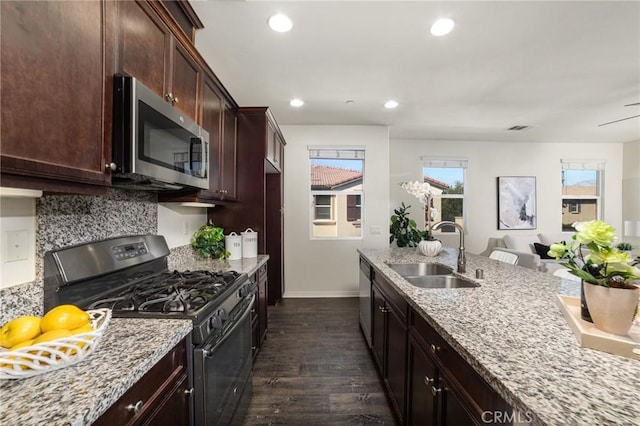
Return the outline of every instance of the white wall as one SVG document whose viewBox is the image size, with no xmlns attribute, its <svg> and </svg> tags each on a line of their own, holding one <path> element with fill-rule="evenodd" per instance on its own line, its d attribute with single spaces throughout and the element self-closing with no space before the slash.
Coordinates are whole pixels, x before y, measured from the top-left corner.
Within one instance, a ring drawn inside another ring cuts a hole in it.
<svg viewBox="0 0 640 426">
<path fill-rule="evenodd" d="M 36 225 L 35 210 L 35 198 L 0 198 L 0 260 L 1 264 L 0 273 L 0 288 L 7 287 L 35 280 L 35 229 Z M 27 235 L 27 243 L 26 250 L 27 258 L 24 260 L 10 260 L 7 248 L 8 241 L 6 231 L 26 231 Z"/>
<path fill-rule="evenodd" d="M 624 144 L 623 153 L 624 162 L 622 188 L 623 193 L 622 216 L 622 221 L 634 221 L 640 224 L 640 140 L 632 142 L 628 142 Z M 640 246 L 640 237 L 630 237 L 624 236 L 623 240 L 631 243 L 636 247 Z M 635 231 L 640 233 L 640 230 Z"/>
<path fill-rule="evenodd" d="M 345 297 L 358 295 L 358 256 L 357 249 L 362 247 L 375 248 L 388 247 L 389 207 L 389 151 L 388 128 L 379 126 L 315 126 L 297 125 L 293 126 L 280 126 L 287 143 L 285 147 L 284 203 L 285 291 L 283 297 Z M 310 204 L 309 198 L 310 178 L 309 145 L 362 146 L 366 148 L 364 172 L 363 215 L 363 238 L 359 240 L 310 240 L 309 232 Z"/>
<path fill-rule="evenodd" d="M 158 234 L 164 236 L 170 249 L 185 245 L 190 244 L 192 235 L 203 225 L 207 224 L 207 209 L 202 207 L 184 207 L 177 204 L 166 204 L 158 204 Z"/>
<path fill-rule="evenodd" d="M 465 245 L 469 253 L 480 253 L 485 249 L 489 237 L 498 237 L 507 234 L 535 234 L 543 232 L 559 232 L 561 228 L 561 168 L 560 159 L 594 159 L 606 161 L 604 199 L 604 220 L 621 230 L 622 222 L 622 191 L 623 143 L 596 144 L 568 143 L 521 143 L 432 141 L 416 140 L 391 140 L 390 145 L 390 205 L 393 210 L 403 202 L 412 205 L 412 217 L 424 227 L 424 218 L 420 215 L 415 198 L 407 194 L 398 184 L 403 181 L 422 179 L 422 163 L 420 157 L 425 155 L 447 158 L 468 158 L 468 166 L 465 185 L 467 195 Z M 498 231 L 497 226 L 497 201 L 496 180 L 497 176 L 535 176 L 537 192 L 537 230 Z M 450 239 L 443 239 L 444 245 L 457 246 L 457 235 Z"/>
</svg>

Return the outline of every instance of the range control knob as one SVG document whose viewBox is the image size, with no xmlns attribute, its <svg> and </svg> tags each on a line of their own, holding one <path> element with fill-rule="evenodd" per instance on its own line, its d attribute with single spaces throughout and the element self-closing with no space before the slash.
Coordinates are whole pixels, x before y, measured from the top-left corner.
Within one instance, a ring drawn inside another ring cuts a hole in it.
<svg viewBox="0 0 640 426">
<path fill-rule="evenodd" d="M 210 328 L 213 329 L 217 329 L 222 327 L 222 319 L 217 312 L 212 315 L 212 316 L 209 321 Z"/>
<path fill-rule="evenodd" d="M 240 287 L 240 288 L 238 291 L 239 297 L 242 298 L 246 297 L 251 294 L 251 289 L 250 285 L 247 284 Z"/>
<path fill-rule="evenodd" d="M 228 320 L 229 316 L 227 312 L 223 309 L 219 309 L 216 313 L 223 321 Z"/>
</svg>

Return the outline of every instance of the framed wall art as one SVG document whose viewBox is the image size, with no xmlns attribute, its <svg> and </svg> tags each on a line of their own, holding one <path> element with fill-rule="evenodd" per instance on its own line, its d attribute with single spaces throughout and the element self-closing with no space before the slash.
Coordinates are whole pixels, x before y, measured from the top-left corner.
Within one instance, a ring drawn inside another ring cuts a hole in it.
<svg viewBox="0 0 640 426">
<path fill-rule="evenodd" d="M 536 202 L 536 177 L 505 176 L 497 178 L 498 209 L 498 230 L 525 229 L 536 229 L 537 225 Z"/>
</svg>

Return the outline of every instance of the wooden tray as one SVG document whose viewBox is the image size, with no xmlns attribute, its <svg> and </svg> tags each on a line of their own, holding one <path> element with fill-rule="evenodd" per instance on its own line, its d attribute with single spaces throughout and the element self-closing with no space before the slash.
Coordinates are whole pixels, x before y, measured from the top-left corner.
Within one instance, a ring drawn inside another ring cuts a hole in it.
<svg viewBox="0 0 640 426">
<path fill-rule="evenodd" d="M 580 310 L 580 299 L 576 297 L 572 297 L 563 295 L 558 295 L 558 303 L 562 311 L 565 318 L 581 346 L 633 359 L 640 360 L 640 343 L 633 340 L 631 336 L 623 336 L 611 334 L 598 329 L 591 323 L 581 319 Z M 632 326 L 629 334 L 640 340 L 640 327 Z"/>
</svg>

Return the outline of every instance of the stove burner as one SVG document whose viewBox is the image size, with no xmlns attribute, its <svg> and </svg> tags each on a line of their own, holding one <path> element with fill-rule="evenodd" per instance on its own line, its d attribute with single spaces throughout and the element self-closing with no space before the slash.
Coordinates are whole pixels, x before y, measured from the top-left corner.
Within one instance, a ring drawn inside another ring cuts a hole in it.
<svg viewBox="0 0 640 426">
<path fill-rule="evenodd" d="M 240 274 L 234 271 L 221 272 L 199 271 L 174 272 L 168 271 L 146 278 L 125 289 L 93 302 L 88 309 L 105 308 L 110 308 L 116 311 L 160 312 L 165 313 L 171 312 L 192 313 L 197 311 L 219 295 L 224 289 L 235 281 Z"/>
</svg>

